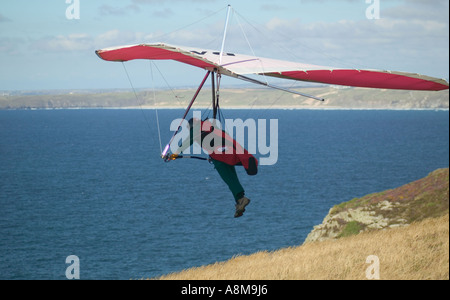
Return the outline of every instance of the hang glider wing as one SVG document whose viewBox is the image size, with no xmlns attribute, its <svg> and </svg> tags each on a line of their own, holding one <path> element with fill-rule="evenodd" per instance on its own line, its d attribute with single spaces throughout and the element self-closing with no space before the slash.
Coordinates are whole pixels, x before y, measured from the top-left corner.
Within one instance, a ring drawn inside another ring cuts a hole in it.
<svg viewBox="0 0 450 300">
<path fill-rule="evenodd" d="M 108 61 L 126 61 L 138 59 L 161 60 L 174 60 L 211 71 L 216 71 L 222 74 L 238 78 L 244 75 L 255 74 L 301 81 L 350 86 L 358 87 L 411 90 L 425 90 L 436 91 L 449 89 L 449 84 L 445 80 L 413 73 L 375 70 L 342 69 L 278 60 L 231 53 L 222 53 L 211 50 L 176 46 L 160 43 L 154 44 L 141 44 L 96 50 L 96 54 L 101 58 Z M 222 55 L 221 64 L 219 62 Z"/>
</svg>

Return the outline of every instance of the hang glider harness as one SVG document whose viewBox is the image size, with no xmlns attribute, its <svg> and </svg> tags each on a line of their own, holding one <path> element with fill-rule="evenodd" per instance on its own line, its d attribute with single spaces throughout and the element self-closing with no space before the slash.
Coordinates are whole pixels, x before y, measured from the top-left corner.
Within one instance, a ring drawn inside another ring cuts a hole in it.
<svg viewBox="0 0 450 300">
<path fill-rule="evenodd" d="M 224 48 L 231 7 L 229 4 L 227 14 L 221 48 L 220 52 L 189 47 L 180 47 L 162 43 L 152 44 L 143 44 L 124 46 L 97 50 L 96 54 L 102 59 L 109 61 L 117 61 L 122 62 L 137 59 L 162 60 L 173 60 L 208 70 L 186 109 L 179 126 L 162 152 L 161 156 L 166 162 L 181 158 L 191 158 L 203 160 L 209 160 L 207 158 L 190 155 L 184 155 L 174 156 L 169 153 L 170 145 L 181 129 L 182 125 L 195 101 L 211 73 L 213 119 L 219 114 L 220 83 L 221 75 L 225 75 L 246 81 L 255 84 L 261 85 L 321 101 L 325 99 L 277 86 L 248 77 L 242 74 L 253 74 L 302 81 L 358 87 L 412 90 L 437 91 L 449 89 L 449 85 L 446 80 L 413 73 L 376 70 L 345 69 L 328 67 L 292 62 L 224 52 Z"/>
</svg>

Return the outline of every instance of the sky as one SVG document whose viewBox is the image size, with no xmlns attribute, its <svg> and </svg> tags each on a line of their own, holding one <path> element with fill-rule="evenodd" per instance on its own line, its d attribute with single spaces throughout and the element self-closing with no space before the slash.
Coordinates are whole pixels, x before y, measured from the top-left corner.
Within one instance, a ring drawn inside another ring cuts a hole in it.
<svg viewBox="0 0 450 300">
<path fill-rule="evenodd" d="M 445 79 L 449 79 L 449 0 L 443 0 L 193 0 L 2 0 L 0 7 L 0 90 L 53 90 L 131 88 L 122 63 L 102 61 L 95 54 L 95 50 L 115 46 L 142 43 L 161 42 L 207 49 L 220 50 L 228 4 L 232 7 L 225 46 L 225 51 L 334 67 L 378 69 L 413 72 Z M 153 64 L 147 61 L 133 61 L 124 64 L 133 84 L 137 88 L 197 86 L 204 75 L 204 71 L 191 66 L 169 61 L 158 61 Z M 237 79 L 230 79 L 232 84 Z"/>
</svg>

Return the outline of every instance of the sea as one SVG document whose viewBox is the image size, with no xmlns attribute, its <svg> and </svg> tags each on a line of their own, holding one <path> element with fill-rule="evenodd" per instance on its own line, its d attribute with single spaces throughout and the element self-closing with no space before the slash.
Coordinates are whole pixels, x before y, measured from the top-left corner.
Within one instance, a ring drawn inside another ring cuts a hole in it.
<svg viewBox="0 0 450 300">
<path fill-rule="evenodd" d="M 234 198 L 212 165 L 205 160 L 181 159 L 165 163 L 161 158 L 159 131 L 163 148 L 171 136 L 170 123 L 183 115 L 183 110 L 99 109 L 74 109 L 70 110 L 0 110 L 0 279 L 66 279 L 72 277 L 83 279 L 146 279 L 189 268 L 227 260 L 236 256 L 301 245 L 310 231 L 321 222 L 334 205 L 369 194 L 398 187 L 426 176 L 436 169 L 449 167 L 449 111 L 335 110 L 222 110 L 226 118 L 278 120 L 278 158 L 274 165 L 261 165 L 257 176 L 248 176 L 242 167 L 237 167 L 238 175 L 251 202 L 242 218 L 234 218 Z"/>
</svg>

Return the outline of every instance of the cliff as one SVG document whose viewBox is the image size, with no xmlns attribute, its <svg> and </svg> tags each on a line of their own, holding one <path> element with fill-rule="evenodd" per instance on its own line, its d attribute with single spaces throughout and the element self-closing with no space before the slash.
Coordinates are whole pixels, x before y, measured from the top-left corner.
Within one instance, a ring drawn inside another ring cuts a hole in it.
<svg viewBox="0 0 450 300">
<path fill-rule="evenodd" d="M 424 178 L 398 188 L 352 200 L 333 207 L 321 225 L 316 226 L 303 245 L 281 249 L 271 252 L 263 251 L 243 256 L 236 256 L 227 261 L 189 269 L 155 278 L 166 280 L 289 280 L 314 279 L 349 280 L 372 279 L 367 272 L 370 268 L 368 257 L 376 256 L 379 260 L 379 279 L 388 280 L 448 280 L 449 276 L 449 168 L 436 170 Z"/>
<path fill-rule="evenodd" d="M 368 258 L 376 256 L 379 261 L 378 278 L 382 280 L 449 280 L 449 217 L 448 213 L 442 217 L 425 219 L 406 226 L 389 230 L 376 230 L 340 239 L 309 243 L 299 246 L 280 249 L 272 252 L 263 251 L 243 256 L 236 256 L 227 261 L 189 269 L 176 273 L 168 274 L 154 279 L 179 280 L 355 280 L 376 279 L 366 272 L 373 270 Z"/>
<path fill-rule="evenodd" d="M 445 169 L 439 169 L 431 173 L 426 177 L 398 188 L 368 195 L 361 198 L 356 198 L 333 207 L 320 225 L 315 226 L 306 239 L 305 243 L 328 240 L 357 234 L 366 231 L 399 227 L 405 226 L 415 222 L 420 221 L 426 218 L 439 217 L 449 213 L 449 168 Z"/>
</svg>

